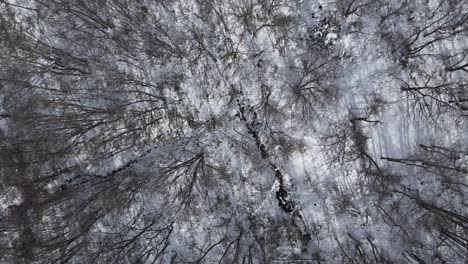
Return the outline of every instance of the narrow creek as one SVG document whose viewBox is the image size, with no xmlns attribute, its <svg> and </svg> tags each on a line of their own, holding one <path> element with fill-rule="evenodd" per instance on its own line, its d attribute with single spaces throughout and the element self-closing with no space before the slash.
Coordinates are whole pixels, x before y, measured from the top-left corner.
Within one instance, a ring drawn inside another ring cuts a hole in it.
<svg viewBox="0 0 468 264">
<path fill-rule="evenodd" d="M 274 176 L 277 183 L 276 198 L 278 202 L 278 206 L 286 213 L 292 216 L 294 223 L 300 230 L 302 236 L 307 242 L 311 240 L 311 235 L 308 230 L 307 225 L 298 207 L 289 192 L 284 175 L 279 166 L 271 161 L 271 157 L 265 144 L 262 143 L 258 131 L 258 127 L 262 124 L 258 122 L 257 114 L 253 108 L 246 106 L 239 100 L 237 100 L 239 108 L 238 116 L 247 128 L 249 134 L 253 137 L 262 158 L 267 161 L 274 173 Z"/>
</svg>

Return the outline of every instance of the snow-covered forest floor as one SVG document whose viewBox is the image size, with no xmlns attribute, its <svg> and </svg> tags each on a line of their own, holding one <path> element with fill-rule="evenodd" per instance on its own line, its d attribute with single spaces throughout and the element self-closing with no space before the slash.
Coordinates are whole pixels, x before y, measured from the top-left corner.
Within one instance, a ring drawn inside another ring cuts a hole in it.
<svg viewBox="0 0 468 264">
<path fill-rule="evenodd" d="M 300 1 L 274 0 L 0 0 L 0 263 L 299 263 L 468 263 L 468 0 L 304 0 Z"/>
</svg>

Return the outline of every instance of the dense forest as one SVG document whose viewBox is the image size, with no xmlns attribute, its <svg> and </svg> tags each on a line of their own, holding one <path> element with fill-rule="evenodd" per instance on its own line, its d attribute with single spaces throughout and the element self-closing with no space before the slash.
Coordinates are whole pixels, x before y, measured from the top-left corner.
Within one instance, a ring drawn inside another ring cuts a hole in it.
<svg viewBox="0 0 468 264">
<path fill-rule="evenodd" d="M 244 263 L 414 263 L 468 263 L 468 0 L 0 0 L 0 263 Z"/>
</svg>

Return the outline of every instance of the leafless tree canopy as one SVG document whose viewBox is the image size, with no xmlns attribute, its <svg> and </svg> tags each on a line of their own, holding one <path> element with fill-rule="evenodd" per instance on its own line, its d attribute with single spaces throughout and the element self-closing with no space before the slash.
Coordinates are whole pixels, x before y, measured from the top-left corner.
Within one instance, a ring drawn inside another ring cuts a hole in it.
<svg viewBox="0 0 468 264">
<path fill-rule="evenodd" d="M 468 263 L 468 1 L 464 0 L 333 0 L 329 1 L 245 0 L 0 0 L 0 263 L 390 263 Z"/>
</svg>

